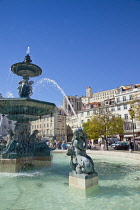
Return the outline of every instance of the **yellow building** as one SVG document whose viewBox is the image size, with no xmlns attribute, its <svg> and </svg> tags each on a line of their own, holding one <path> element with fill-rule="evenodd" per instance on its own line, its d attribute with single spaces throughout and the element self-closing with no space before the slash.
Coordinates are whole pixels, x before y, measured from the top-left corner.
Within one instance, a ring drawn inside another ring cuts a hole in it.
<svg viewBox="0 0 140 210">
<path fill-rule="evenodd" d="M 55 140 L 59 140 L 64 141 L 62 140 L 67 140 L 67 134 L 66 117 L 64 113 L 63 113 L 61 109 L 59 109 L 58 112 L 51 115 L 43 116 L 41 119 L 34 121 L 31 122 L 31 134 L 34 130 L 38 130 L 39 132 L 38 136 L 39 136 L 40 139 L 47 139 L 53 142 Z"/>
</svg>

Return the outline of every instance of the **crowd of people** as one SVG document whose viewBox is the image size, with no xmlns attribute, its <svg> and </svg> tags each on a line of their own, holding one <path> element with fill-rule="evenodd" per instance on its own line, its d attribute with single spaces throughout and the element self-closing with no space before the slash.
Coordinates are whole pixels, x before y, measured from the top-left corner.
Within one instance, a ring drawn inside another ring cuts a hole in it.
<svg viewBox="0 0 140 210">
<path fill-rule="evenodd" d="M 55 141 L 53 145 L 54 148 L 58 149 L 67 150 L 68 148 L 66 141 Z"/>
</svg>

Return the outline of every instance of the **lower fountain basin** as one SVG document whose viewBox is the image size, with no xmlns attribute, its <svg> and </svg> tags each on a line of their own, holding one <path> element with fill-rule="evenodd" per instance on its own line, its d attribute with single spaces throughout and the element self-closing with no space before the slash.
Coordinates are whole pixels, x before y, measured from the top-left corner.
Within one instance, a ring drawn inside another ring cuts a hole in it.
<svg viewBox="0 0 140 210">
<path fill-rule="evenodd" d="M 31 121 L 36 120 L 40 117 L 46 115 L 56 112 L 56 107 L 54 103 L 46 102 L 38 100 L 27 98 L 0 98 L 0 113 L 4 114 L 8 115 L 7 116 L 10 120 L 19 121 Z"/>
<path fill-rule="evenodd" d="M 139 209 L 140 203 L 139 194 L 140 196 L 140 180 L 135 180 L 135 177 L 140 177 L 140 168 L 139 161 L 123 158 L 117 157 L 113 157 L 101 155 L 97 155 L 93 154 L 91 157 L 93 158 L 95 164 L 95 168 L 99 175 L 99 186 L 92 191 L 88 190 L 85 194 L 85 191 L 69 186 L 68 176 L 71 170 L 69 165 L 70 159 L 66 154 L 56 154 L 54 150 L 53 155 L 53 165 L 49 168 L 41 170 L 36 170 L 28 172 L 12 174 L 10 173 L 0 173 L 0 187 L 1 209 L 40 209 L 44 210 L 61 209 L 95 209 L 99 210 L 118 209 Z"/>
</svg>

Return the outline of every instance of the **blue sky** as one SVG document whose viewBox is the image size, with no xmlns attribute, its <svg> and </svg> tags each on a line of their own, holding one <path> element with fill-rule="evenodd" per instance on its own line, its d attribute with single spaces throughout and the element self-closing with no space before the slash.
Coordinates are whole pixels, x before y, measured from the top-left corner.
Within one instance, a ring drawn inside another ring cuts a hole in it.
<svg viewBox="0 0 140 210">
<path fill-rule="evenodd" d="M 48 78 L 57 82 L 67 95 L 76 95 L 80 96 L 85 95 L 85 90 L 87 86 L 93 87 L 93 92 L 97 92 L 112 89 L 124 85 L 140 83 L 140 0 L 0 0 L 0 47 L 1 51 L 0 62 L 0 91 L 6 98 L 8 90 L 12 92 L 14 97 L 18 97 L 17 87 L 21 77 L 14 75 L 9 71 L 12 64 L 23 61 L 28 45 L 31 49 L 30 54 L 34 63 L 42 68 L 43 72 L 41 76 L 32 79 L 36 83 L 43 78 Z M 62 99 L 62 95 L 59 90 L 51 84 L 45 84 L 38 87 L 32 96 L 32 98 L 43 100 L 56 103 L 57 105 L 61 105 Z"/>
</svg>

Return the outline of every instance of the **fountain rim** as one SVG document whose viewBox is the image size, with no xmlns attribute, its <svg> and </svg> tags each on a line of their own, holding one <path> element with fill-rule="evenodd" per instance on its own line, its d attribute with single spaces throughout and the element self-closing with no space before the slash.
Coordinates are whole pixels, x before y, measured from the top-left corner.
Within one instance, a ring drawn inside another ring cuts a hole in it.
<svg viewBox="0 0 140 210">
<path fill-rule="evenodd" d="M 35 99 L 27 98 L 28 97 L 23 97 L 21 98 L 0 98 L 0 101 L 5 101 L 3 100 L 10 101 L 14 101 L 12 100 L 16 101 L 14 100 L 21 101 L 25 101 L 34 102 L 46 104 L 57 106 L 54 104 L 55 103 L 43 101 Z"/>
<path fill-rule="evenodd" d="M 21 62 L 20 62 L 13 64 L 11 67 L 11 71 L 15 74 L 19 76 L 23 76 L 17 72 L 21 71 L 25 71 L 24 70 L 19 68 L 22 66 L 25 66 L 23 65 L 30 67 L 28 68 L 32 67 L 36 69 L 38 69 L 34 72 L 30 69 L 24 69 L 30 71 L 34 74 L 33 75 L 29 75 L 29 77 L 34 77 L 38 76 L 42 74 L 42 70 L 38 65 L 31 63 Z"/>
</svg>

